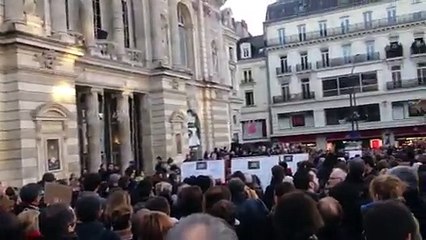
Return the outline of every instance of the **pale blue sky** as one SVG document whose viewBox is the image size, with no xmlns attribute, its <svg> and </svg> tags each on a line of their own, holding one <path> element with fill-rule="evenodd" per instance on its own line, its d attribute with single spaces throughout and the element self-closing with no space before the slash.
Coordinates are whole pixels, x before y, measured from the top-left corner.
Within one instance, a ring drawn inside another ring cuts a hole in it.
<svg viewBox="0 0 426 240">
<path fill-rule="evenodd" d="M 234 18 L 238 21 L 242 19 L 246 20 L 249 28 L 250 33 L 254 35 L 258 35 L 263 33 L 263 22 L 265 19 L 266 9 L 269 4 L 274 2 L 277 0 L 227 0 L 227 1 L 224 7 L 229 7 L 233 10 Z"/>
</svg>

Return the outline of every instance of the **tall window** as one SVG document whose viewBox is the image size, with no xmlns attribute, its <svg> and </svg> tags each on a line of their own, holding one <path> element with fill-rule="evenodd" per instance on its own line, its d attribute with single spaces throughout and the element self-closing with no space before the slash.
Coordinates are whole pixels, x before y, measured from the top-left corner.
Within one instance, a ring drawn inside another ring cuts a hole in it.
<svg viewBox="0 0 426 240">
<path fill-rule="evenodd" d="M 281 87 L 282 96 L 284 101 L 289 101 L 291 97 L 290 94 L 290 90 L 288 82 L 287 84 L 282 84 Z"/>
<path fill-rule="evenodd" d="M 389 8 L 387 10 L 387 14 L 388 22 L 389 24 L 393 24 L 396 23 L 397 19 L 396 18 L 396 8 L 394 7 Z"/>
<path fill-rule="evenodd" d="M 375 48 L 375 42 L 373 41 L 367 41 L 366 44 L 367 60 L 374 60 Z"/>
<path fill-rule="evenodd" d="M 328 67 L 330 66 L 329 57 L 329 49 L 322 49 L 321 51 L 322 63 L 322 67 Z"/>
<path fill-rule="evenodd" d="M 347 45 L 343 45 L 342 48 L 343 56 L 343 60 L 345 64 L 350 63 L 351 63 L 351 45 L 349 44 Z"/>
<path fill-rule="evenodd" d="M 124 31 L 124 42 L 125 48 L 130 48 L 130 40 L 129 23 L 129 15 L 127 1 L 125 0 L 123 0 L 121 1 L 122 5 L 122 15 Z"/>
<path fill-rule="evenodd" d="M 342 34 L 345 34 L 349 32 L 349 18 L 347 17 L 342 17 L 341 20 L 341 30 Z"/>
<path fill-rule="evenodd" d="M 322 37 L 326 37 L 327 35 L 327 22 L 325 21 L 321 21 L 319 22 L 320 36 Z"/>
<path fill-rule="evenodd" d="M 288 72 L 288 63 L 287 56 L 281 56 L 280 58 L 280 62 L 281 72 L 284 73 Z"/>
<path fill-rule="evenodd" d="M 254 95 L 253 91 L 246 91 L 245 94 L 245 100 L 246 106 L 254 106 Z"/>
<path fill-rule="evenodd" d="M 177 154 L 182 154 L 183 150 L 182 145 L 182 138 L 181 134 L 176 134 L 175 137 L 176 142 L 176 146 Z"/>
<path fill-rule="evenodd" d="M 243 73 L 243 82 L 248 83 L 248 82 L 252 82 L 253 80 L 252 75 L 252 71 L 250 70 L 244 70 Z"/>
<path fill-rule="evenodd" d="M 396 88 L 401 87 L 402 83 L 401 72 L 401 66 L 392 66 L 391 69 L 392 79 L 393 87 Z"/>
<path fill-rule="evenodd" d="M 250 52 L 248 48 L 243 48 L 243 58 L 249 58 L 250 56 Z"/>
<path fill-rule="evenodd" d="M 68 31 L 70 28 L 70 18 L 69 13 L 70 15 L 69 10 L 69 1 L 67 0 L 65 0 L 65 7 L 66 17 L 65 15 L 66 19 L 66 25 Z"/>
<path fill-rule="evenodd" d="M 299 41 L 306 41 L 306 26 L 304 23 L 303 25 L 299 25 L 298 28 L 299 37 Z"/>
<path fill-rule="evenodd" d="M 364 25 L 366 29 L 372 28 L 372 11 L 368 11 L 363 13 L 364 21 Z"/>
<path fill-rule="evenodd" d="M 418 63 L 417 65 L 417 69 L 418 83 L 421 85 L 426 85 L 426 63 Z"/>
<path fill-rule="evenodd" d="M 98 39 L 99 35 L 99 33 L 102 29 L 101 17 L 101 13 L 100 2 L 102 0 L 93 0 L 92 2 L 94 17 L 93 22 L 94 20 L 94 33 L 96 38 Z"/>
<path fill-rule="evenodd" d="M 305 53 L 301 53 L 301 66 L 302 70 L 307 70 L 308 68 L 308 56 L 306 52 Z"/>
<path fill-rule="evenodd" d="M 302 95 L 303 99 L 311 99 L 310 84 L 310 82 L 308 78 L 301 80 L 302 84 Z"/>
<path fill-rule="evenodd" d="M 228 49 L 229 59 L 230 61 L 234 61 L 234 51 L 233 47 L 229 47 Z"/>
<path fill-rule="evenodd" d="M 185 5 L 181 3 L 179 3 L 177 8 L 178 14 L 178 20 L 179 36 L 181 53 L 180 56 L 181 63 L 183 66 L 190 67 L 191 63 L 192 46 L 192 42 L 191 35 L 192 35 L 190 27 L 191 23 L 191 19 L 190 16 L 189 11 Z"/>
<path fill-rule="evenodd" d="M 279 30 L 278 28 L 278 32 L 279 40 L 280 44 L 285 44 L 285 30 L 284 28 L 280 28 Z"/>
</svg>

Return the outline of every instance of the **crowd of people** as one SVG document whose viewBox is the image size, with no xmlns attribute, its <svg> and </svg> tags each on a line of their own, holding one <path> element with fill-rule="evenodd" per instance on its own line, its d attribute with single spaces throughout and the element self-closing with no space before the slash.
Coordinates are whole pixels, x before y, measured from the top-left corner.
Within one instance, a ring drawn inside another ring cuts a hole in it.
<svg viewBox="0 0 426 240">
<path fill-rule="evenodd" d="M 426 168 L 416 155 L 409 166 L 385 157 L 381 159 L 369 154 L 346 161 L 334 154 L 328 153 L 320 157 L 301 162 L 293 175 L 288 171 L 286 162 L 282 162 L 271 169 L 272 177 L 268 186 L 262 190 L 258 176 L 238 172 L 230 173 L 225 183 L 218 182 L 208 176 L 195 176 L 179 181 L 179 169 L 171 160 L 163 161 L 160 157 L 153 176 L 144 176 L 131 167 L 122 172 L 112 165 L 102 166 L 98 173 L 86 173 L 79 179 L 73 176 L 66 180 L 56 180 L 54 174 L 46 173 L 40 182 L 27 184 L 18 190 L 10 187 L 0 192 L 0 239 L 21 240 L 156 240 L 418 240 L 426 238 L 426 206 L 424 200 L 426 189 Z M 68 185 L 74 189 L 71 203 L 60 202 L 49 204 L 44 203 L 44 191 L 46 184 L 52 182 Z"/>
</svg>

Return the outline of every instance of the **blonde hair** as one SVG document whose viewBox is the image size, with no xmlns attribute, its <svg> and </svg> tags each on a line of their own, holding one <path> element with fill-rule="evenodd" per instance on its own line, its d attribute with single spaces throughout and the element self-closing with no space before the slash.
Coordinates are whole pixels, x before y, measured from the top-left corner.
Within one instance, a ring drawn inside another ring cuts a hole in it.
<svg viewBox="0 0 426 240">
<path fill-rule="evenodd" d="M 19 221 L 23 226 L 25 230 L 26 233 L 37 231 L 39 231 L 39 216 L 40 212 L 36 210 L 29 209 L 22 212 L 17 216 Z"/>
<path fill-rule="evenodd" d="M 124 191 L 120 190 L 114 192 L 110 194 L 107 200 L 105 212 L 104 213 L 106 218 L 109 219 L 114 215 L 114 216 L 130 214 L 130 216 L 133 212 L 133 209 L 131 203 L 130 197 L 128 193 Z"/>
<path fill-rule="evenodd" d="M 386 174 L 384 175 L 380 175 L 373 179 L 369 187 L 369 192 L 372 199 L 377 200 L 401 199 L 402 199 L 407 186 L 405 183 L 397 177 L 390 175 Z"/>
<path fill-rule="evenodd" d="M 143 216 L 140 222 L 136 227 L 136 231 L 140 240 L 164 240 L 169 230 L 173 227 L 173 223 L 170 218 L 165 213 L 155 211 L 151 211 Z"/>
</svg>

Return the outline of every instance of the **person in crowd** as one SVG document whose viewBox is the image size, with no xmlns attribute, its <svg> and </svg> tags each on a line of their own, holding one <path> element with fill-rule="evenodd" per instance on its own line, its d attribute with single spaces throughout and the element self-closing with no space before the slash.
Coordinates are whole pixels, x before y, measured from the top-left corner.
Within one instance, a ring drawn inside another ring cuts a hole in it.
<svg viewBox="0 0 426 240">
<path fill-rule="evenodd" d="M 272 207 L 274 204 L 274 192 L 275 186 L 283 182 L 285 176 L 285 172 L 284 168 L 279 165 L 275 165 L 277 166 L 272 167 L 271 171 L 272 173 L 272 178 L 269 186 L 267 186 L 265 192 L 264 196 L 263 201 L 268 209 L 272 209 Z"/>
<path fill-rule="evenodd" d="M 319 197 L 317 193 L 319 189 L 319 180 L 316 175 L 315 171 L 311 168 L 309 167 L 300 166 L 296 172 L 293 177 L 294 179 L 293 181 L 295 188 L 304 191 L 316 201 L 318 201 Z"/>
<path fill-rule="evenodd" d="M 197 186 L 189 186 L 184 188 L 178 193 L 177 206 L 178 213 L 180 218 L 183 218 L 195 213 L 200 213 L 202 212 L 202 208 L 203 194 L 201 188 Z"/>
<path fill-rule="evenodd" d="M 177 224 L 168 232 L 166 240 L 231 240 L 239 240 L 234 230 L 229 226 L 222 220 L 218 218 L 211 216 L 207 214 L 194 214 L 182 220 Z"/>
<path fill-rule="evenodd" d="M 45 173 L 44 175 L 43 173 L 42 179 L 38 184 L 44 189 L 46 183 L 54 183 L 56 180 L 56 178 L 54 174 L 52 173 Z"/>
<path fill-rule="evenodd" d="M 296 191 L 289 193 L 280 198 L 276 207 L 274 217 L 274 226 L 279 240 L 313 240 L 317 239 L 316 235 L 320 229 L 324 226 L 324 224 L 315 202 L 309 195 L 301 191 Z"/>
<path fill-rule="evenodd" d="M 338 201 L 330 197 L 326 197 L 321 199 L 318 203 L 318 209 L 321 215 L 324 222 L 324 227 L 321 228 L 318 233 L 318 240 L 345 240 L 342 233 L 341 228 L 342 221 L 343 217 L 343 211 L 341 206 Z"/>
<path fill-rule="evenodd" d="M 119 185 L 119 181 L 121 177 L 119 174 L 114 173 L 114 174 L 109 175 L 108 180 L 108 186 L 109 192 L 112 192 L 120 189 Z"/>
<path fill-rule="evenodd" d="M 364 175 L 364 183 L 367 189 L 370 184 L 370 183 L 377 175 L 376 169 L 376 165 L 374 160 L 372 156 L 363 156 L 362 159 L 363 160 L 365 164 Z"/>
<path fill-rule="evenodd" d="M 274 192 L 274 207 L 277 204 L 279 199 L 286 194 L 292 192 L 296 190 L 296 189 L 292 183 L 288 182 L 284 182 L 279 184 L 278 183 L 275 187 Z"/>
<path fill-rule="evenodd" d="M 76 218 L 74 210 L 65 204 L 57 203 L 48 206 L 41 211 L 39 217 L 39 228 L 42 235 L 42 240 L 78 240 L 76 233 L 75 235 Z"/>
<path fill-rule="evenodd" d="M 19 194 L 21 202 L 17 205 L 16 206 L 14 211 L 17 216 L 19 214 L 25 210 L 30 209 L 39 211 L 39 205 L 42 198 L 42 188 L 39 184 L 35 183 L 30 183 L 26 185 L 21 189 Z"/>
<path fill-rule="evenodd" d="M 416 225 L 412 214 L 404 204 L 398 201 L 389 200 L 375 204 L 372 208 L 368 209 L 363 218 L 365 240 L 376 240 L 380 239 L 387 240 L 411 240 L 416 231 Z"/>
<path fill-rule="evenodd" d="M 18 215 L 18 218 L 25 231 L 25 239 L 28 240 L 36 240 L 42 237 L 42 236 L 39 230 L 39 217 L 40 211 L 36 210 L 29 209 L 22 212 Z"/>
<path fill-rule="evenodd" d="M 239 240 L 254 240 L 263 239 L 266 233 L 267 227 L 266 228 L 267 219 L 269 211 L 263 202 L 259 199 L 254 198 L 250 198 L 245 185 L 240 179 L 231 179 L 228 184 L 229 189 L 231 193 L 231 198 L 232 202 L 236 205 L 237 213 L 237 218 L 240 222 L 240 223 L 236 230 Z"/>
<path fill-rule="evenodd" d="M 222 200 L 226 200 L 230 201 L 231 199 L 231 193 L 227 187 L 225 186 L 215 186 L 210 188 L 205 192 L 203 202 L 203 206 L 204 212 L 208 212 L 213 206 L 216 203 Z"/>
<path fill-rule="evenodd" d="M 22 225 L 19 221 L 17 217 L 13 213 L 2 211 L 0 211 L 0 237 L 1 239 L 12 240 L 26 240 L 25 238 L 25 234 L 24 229 Z"/>
<path fill-rule="evenodd" d="M 85 175 L 83 183 L 83 192 L 81 192 L 79 197 L 91 196 L 95 196 L 101 199 L 102 202 L 105 202 L 105 199 L 101 198 L 99 194 L 98 195 L 98 191 L 102 181 L 100 175 L 97 173 L 89 173 Z"/>
<path fill-rule="evenodd" d="M 334 187 L 341 182 L 342 182 L 346 179 L 347 173 L 341 169 L 339 168 L 334 168 L 331 173 L 325 186 L 325 193 L 328 194 L 329 190 Z"/>
<path fill-rule="evenodd" d="M 420 225 L 420 229 L 423 239 L 426 239 L 426 205 L 425 201 L 421 198 L 421 194 L 419 190 L 419 181 L 416 173 L 411 167 L 405 166 L 398 166 L 389 170 L 388 173 L 392 175 L 396 176 L 403 181 L 406 185 L 406 189 L 403 195 L 406 205 L 411 211 L 414 215 L 418 221 Z"/>
<path fill-rule="evenodd" d="M 144 208 L 146 202 L 150 197 L 152 195 L 152 191 L 153 187 L 151 180 L 149 178 L 145 178 L 137 184 L 136 188 L 133 190 L 131 199 L 134 211 L 136 212 L 139 210 Z"/>
<path fill-rule="evenodd" d="M 119 236 L 121 240 L 131 240 L 133 236 L 131 230 L 131 221 L 133 210 L 131 205 L 130 198 L 127 192 L 122 190 L 117 191 L 113 192 L 108 197 L 104 214 L 105 221 L 108 226 Z"/>
<path fill-rule="evenodd" d="M 101 221 L 102 209 L 102 203 L 100 198 L 93 195 L 89 196 L 80 197 L 77 201 L 75 209 L 78 221 L 79 221 L 76 227 L 76 232 L 78 236 L 79 240 L 120 240 L 120 237 L 118 235 L 107 229 L 105 227 Z"/>
<path fill-rule="evenodd" d="M 207 213 L 215 217 L 221 218 L 222 219 L 233 228 L 238 226 L 239 225 L 239 221 L 237 220 L 236 213 L 236 208 L 234 204 L 231 201 L 227 200 L 221 200 L 217 202 L 205 213 Z"/>
<path fill-rule="evenodd" d="M 383 159 L 379 161 L 378 161 L 376 165 L 376 171 L 378 174 L 382 174 L 386 173 L 389 168 L 390 170 L 390 165 L 388 161 L 384 159 Z"/>
<path fill-rule="evenodd" d="M 345 180 L 337 185 L 329 191 L 329 195 L 335 199 L 341 204 L 344 214 L 342 222 L 342 228 L 345 239 L 350 240 L 358 240 L 362 239 L 362 223 L 361 206 L 369 201 L 367 191 L 364 187 L 364 182 L 363 177 L 365 165 L 363 161 L 358 159 L 348 161 L 348 174 Z"/>
<path fill-rule="evenodd" d="M 337 163 L 338 161 L 338 159 L 336 155 L 330 153 L 325 156 L 324 162 L 321 163 L 318 168 L 318 173 L 319 183 L 322 188 L 326 183 L 328 179 L 330 174 Z"/>
<path fill-rule="evenodd" d="M 165 214 L 161 212 L 149 211 L 151 212 L 144 213 L 135 229 L 136 230 L 137 240 L 165 240 L 168 232 L 173 227 L 173 223 L 169 217 Z"/>
<path fill-rule="evenodd" d="M 161 212 L 169 216 L 172 223 L 176 223 L 179 221 L 175 218 L 171 217 L 171 207 L 169 201 L 164 197 L 160 196 L 156 196 L 149 199 L 146 203 L 145 208 L 151 211 L 156 211 Z"/>
</svg>

